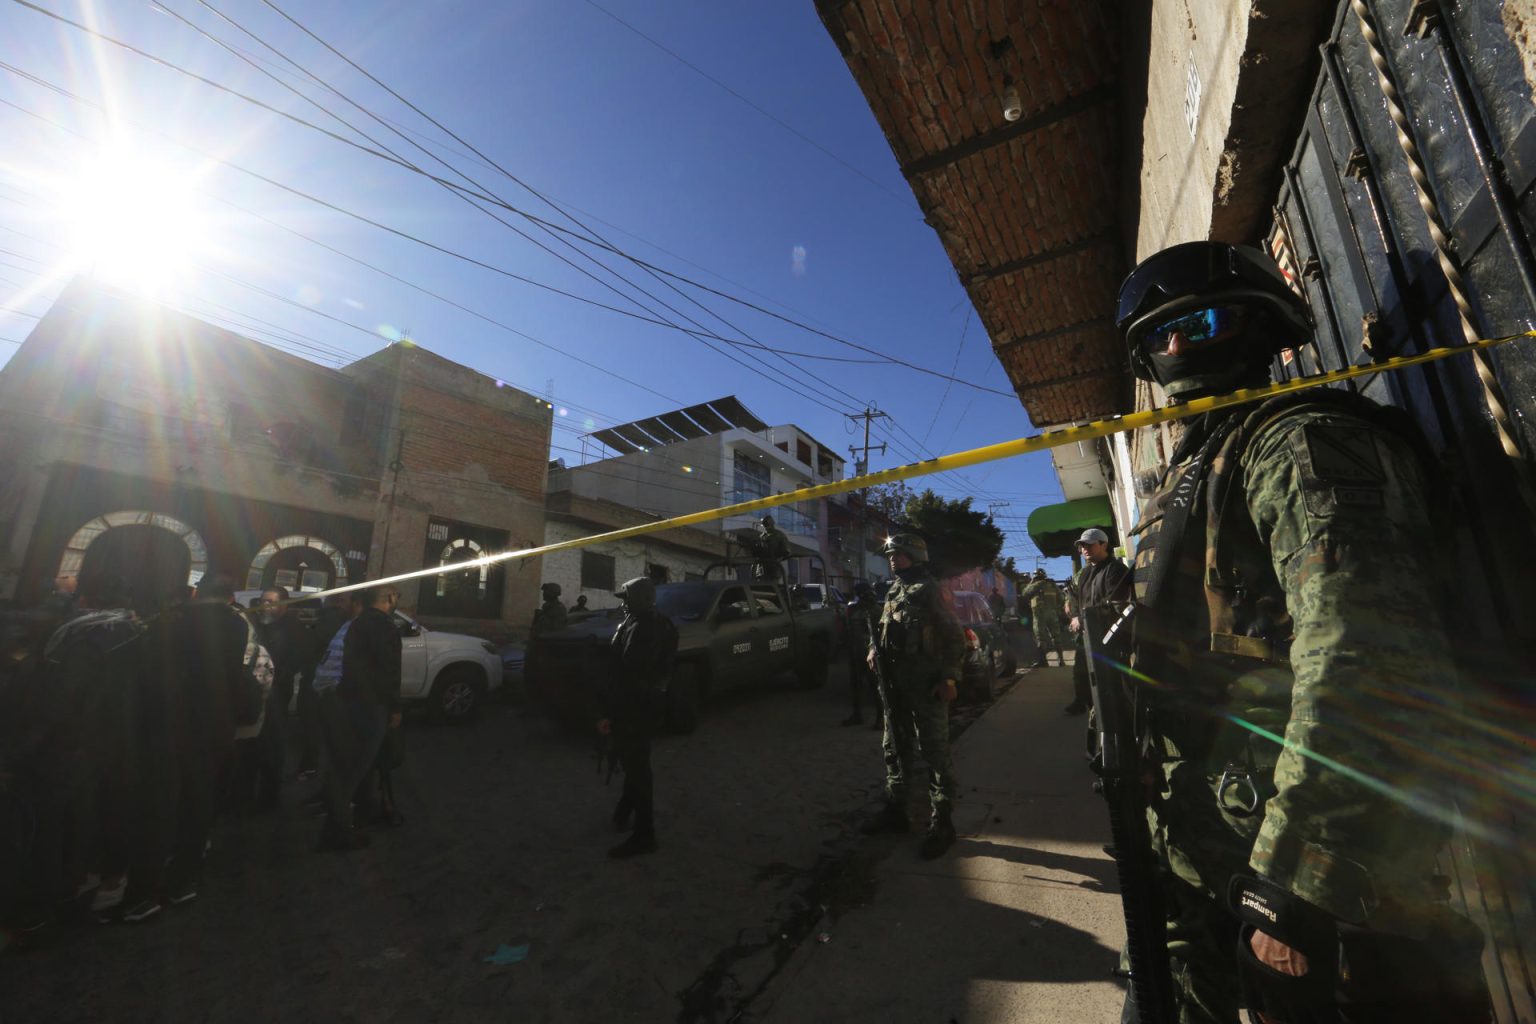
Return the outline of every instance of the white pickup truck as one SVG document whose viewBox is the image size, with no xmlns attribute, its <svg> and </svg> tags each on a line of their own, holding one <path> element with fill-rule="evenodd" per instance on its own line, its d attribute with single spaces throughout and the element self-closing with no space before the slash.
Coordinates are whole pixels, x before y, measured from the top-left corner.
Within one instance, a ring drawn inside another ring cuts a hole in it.
<svg viewBox="0 0 1536 1024">
<path fill-rule="evenodd" d="M 436 716 L 445 721 L 460 722 L 472 717 L 487 694 L 502 685 L 503 666 L 499 649 L 488 641 L 472 636 L 429 630 L 397 610 L 393 618 L 402 638 L 402 699 L 427 702 Z"/>
<path fill-rule="evenodd" d="M 436 718 L 448 722 L 463 722 L 473 716 L 488 693 L 499 688 L 503 680 L 503 666 L 499 649 L 489 642 L 472 636 L 430 630 L 397 610 L 392 618 L 402 640 L 402 700 L 427 703 Z M 300 599 L 291 609 L 309 629 L 319 611 L 318 602 Z M 243 608 L 262 595 L 260 591 L 240 591 L 234 597 Z"/>
</svg>

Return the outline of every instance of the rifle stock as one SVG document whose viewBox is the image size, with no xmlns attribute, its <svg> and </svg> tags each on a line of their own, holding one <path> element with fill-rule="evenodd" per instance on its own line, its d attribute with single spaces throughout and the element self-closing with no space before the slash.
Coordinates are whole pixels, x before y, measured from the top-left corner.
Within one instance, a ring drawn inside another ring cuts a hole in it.
<svg viewBox="0 0 1536 1024">
<path fill-rule="evenodd" d="M 1127 950 L 1131 968 L 1130 982 L 1140 1024 L 1171 1024 L 1174 1020 L 1172 983 L 1166 941 L 1166 920 L 1147 818 L 1148 805 L 1137 726 L 1136 707 L 1120 667 L 1128 661 L 1130 624 L 1136 607 L 1133 603 L 1122 611 L 1110 605 L 1083 609 L 1083 632 L 1095 712 L 1096 753 L 1092 768 L 1100 776 L 1096 786 L 1107 802 L 1127 936 Z"/>
</svg>

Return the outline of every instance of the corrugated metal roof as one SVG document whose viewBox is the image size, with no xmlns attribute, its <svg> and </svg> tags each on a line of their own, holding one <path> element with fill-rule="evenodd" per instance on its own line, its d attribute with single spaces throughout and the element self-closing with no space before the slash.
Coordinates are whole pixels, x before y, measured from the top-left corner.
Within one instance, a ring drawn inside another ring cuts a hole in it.
<svg viewBox="0 0 1536 1024">
<path fill-rule="evenodd" d="M 625 424 L 594 431 L 587 435 L 613 450 L 625 454 L 739 428 L 760 432 L 768 429 L 767 425 L 753 414 L 733 395 Z"/>
</svg>

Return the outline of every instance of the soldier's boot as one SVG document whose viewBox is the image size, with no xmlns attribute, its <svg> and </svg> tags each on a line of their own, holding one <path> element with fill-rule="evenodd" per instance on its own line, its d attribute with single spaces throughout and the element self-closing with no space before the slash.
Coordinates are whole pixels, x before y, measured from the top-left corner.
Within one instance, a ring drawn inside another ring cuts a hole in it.
<svg viewBox="0 0 1536 1024">
<path fill-rule="evenodd" d="M 652 853 L 658 849 L 654 833 L 647 832 L 643 833 L 637 830 L 633 833 L 623 842 L 609 849 L 608 854 L 611 858 L 620 859 L 627 859 L 635 856 Z"/>
<path fill-rule="evenodd" d="M 875 835 L 891 833 L 905 833 L 911 829 L 904 803 L 887 801 L 878 815 L 860 827 L 860 832 L 865 835 Z"/>
<path fill-rule="evenodd" d="M 957 838 L 948 807 L 934 810 L 927 833 L 919 849 L 919 856 L 926 860 L 936 859 L 947 851 Z"/>
</svg>

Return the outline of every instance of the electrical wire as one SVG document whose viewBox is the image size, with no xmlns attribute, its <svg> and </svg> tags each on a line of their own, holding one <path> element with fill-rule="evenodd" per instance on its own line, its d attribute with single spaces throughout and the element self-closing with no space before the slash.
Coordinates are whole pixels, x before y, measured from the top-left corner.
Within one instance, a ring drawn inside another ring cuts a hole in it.
<svg viewBox="0 0 1536 1024">
<path fill-rule="evenodd" d="M 393 132 L 399 137 L 479 190 L 474 196 L 461 192 L 454 192 L 457 196 L 520 236 L 579 272 L 632 302 L 636 301 L 630 296 L 626 296 L 612 285 L 602 281 L 590 273 L 531 237 L 498 215 L 480 205 L 479 199 L 481 195 L 490 195 L 495 204 L 524 216 L 554 239 L 648 298 L 697 327 L 699 332 L 690 331 L 640 303 L 641 308 L 683 333 L 691 336 L 717 353 L 725 356 L 744 368 L 804 398 L 811 396 L 805 392 L 814 393 L 818 399 L 837 400 L 826 392 L 804 387 L 803 381 L 798 388 L 795 381 L 782 381 L 750 365 L 743 359 L 717 348 L 704 339 L 713 338 L 734 346 L 762 349 L 789 364 L 789 360 L 780 350 L 776 350 L 752 337 L 749 333 L 703 305 L 652 271 L 647 272 L 686 300 L 696 305 L 747 340 L 743 342 L 728 339 L 706 329 L 703 324 L 617 272 L 577 247 L 565 237 L 565 233 L 556 233 L 548 223 L 521 210 L 492 193 L 489 187 L 424 148 L 391 126 L 367 107 L 363 106 L 333 87 L 256 34 L 220 12 L 205 0 L 200 0 L 203 5 L 292 65 L 305 75 Z M 365 75 L 418 113 L 422 113 L 419 108 L 308 29 L 284 13 L 287 18 L 312 38 Z M 258 67 L 260 71 L 353 130 L 400 161 L 405 160 L 387 146 L 338 115 L 309 98 Z M 595 234 L 590 227 L 582 223 L 541 193 L 497 164 L 497 168 L 511 180 L 555 209 L 582 230 Z M 810 378 L 826 388 L 836 391 L 840 389 L 814 374 L 806 373 Z M 226 44 L 205 32 L 192 26 L 202 34 L 211 38 L 231 52 L 235 52 Z M 828 411 L 839 412 L 843 410 L 819 401 Z M 599 240 L 614 252 L 620 251 L 598 235 Z M 746 356 L 761 365 L 763 360 L 747 352 Z M 797 353 L 810 358 L 823 358 L 818 355 L 807 353 Z M 443 130 L 448 131 L 434 120 L 433 123 Z M 857 401 L 855 397 L 843 392 L 851 400 Z M 849 361 L 833 357 L 827 357 L 837 361 Z M 157 3 L 158 8 L 165 9 L 163 3 Z M 171 13 L 181 21 L 187 20 Z"/>
<path fill-rule="evenodd" d="M 29 73 L 21 71 L 19 69 L 15 69 L 9 66 L 5 66 L 7 70 L 11 70 L 20 74 L 27 78 L 36 82 L 41 85 L 45 85 L 47 87 L 55 89 L 55 91 L 60 91 L 67 95 L 70 95 L 70 98 L 79 99 L 79 97 L 72 96 L 74 94 L 69 94 L 67 90 L 61 90 L 55 86 L 51 83 L 47 83 L 39 79 L 35 76 L 33 76 Z M 368 218 L 359 218 L 368 222 L 374 226 L 379 227 L 385 230 L 389 231 L 393 231 L 393 229 L 390 229 L 388 226 L 379 224 L 376 222 L 368 221 Z M 297 191 L 295 190 L 289 189 L 285 186 L 281 185 L 280 183 L 272 182 L 271 179 L 265 179 L 263 176 L 257 175 L 257 177 L 261 177 L 269 183 L 274 184 L 281 188 L 284 188 L 289 191 Z M 25 3 L 25 0 L 17 0 L 15 1 L 23 4 L 21 5 L 30 7 L 35 6 Z M 312 200 L 316 198 L 314 197 L 308 196 L 302 193 L 296 193 Z M 354 214 L 350 214 L 350 211 L 339 211 L 354 216 L 359 216 Z M 439 248 L 431 245 L 431 243 L 424 243 L 434 248 Z M 17 108 L 19 109 L 23 109 L 24 112 L 31 113 L 33 112 L 27 111 L 23 108 Z M 322 201 L 319 201 L 324 205 L 330 206 L 332 204 L 326 204 Z M 627 312 L 620 310 L 613 310 L 619 312 Z M 494 269 L 500 271 L 500 268 L 489 268 Z M 240 168 L 236 168 L 240 170 L 245 170 L 244 168 Z M 423 240 L 413 239 L 419 242 Z M 224 163 L 229 163 L 226 161 L 220 161 Z M 451 254 L 454 255 L 462 255 L 460 254 Z M 9 105 L 15 106 L 13 103 Z M 581 299 L 584 301 L 591 301 L 587 300 Z M 603 308 L 613 308 L 611 307 L 605 307 Z M 728 339 L 720 339 L 723 340 L 730 340 Z M 576 297 L 580 299 L 583 297 Z M 157 59 L 156 57 L 151 59 Z M 90 101 L 84 101 L 88 103 Z M 462 142 L 464 140 L 458 140 Z M 71 22 L 70 24 L 75 24 Z M 201 79 L 199 75 L 200 81 Z M 962 480 L 962 484 L 964 483 Z M 457 136 L 454 137 L 457 138 Z M 66 20 L 68 19 L 63 19 Z M 689 332 L 684 332 L 687 333 Z"/>
<path fill-rule="evenodd" d="M 573 236 L 585 244 L 593 244 L 593 235 L 601 247 L 648 270 L 677 280 L 846 346 L 871 354 L 891 363 L 1015 400 L 1013 393 L 983 387 L 951 375 L 947 376 L 818 329 L 641 260 L 609 243 L 548 196 L 512 173 L 347 56 L 269 0 L 262 1 L 311 38 L 455 141 L 469 149 L 479 159 L 551 207 L 588 234 Z M 326 88 L 381 123 L 388 123 L 378 115 L 347 97 L 232 20 L 227 19 Z M 550 230 L 570 234 L 567 230 L 504 202 L 506 208 Z M 486 188 L 454 168 L 455 172 L 482 189 Z M 198 0 L 202 5 L 220 14 L 208 0 Z"/>
</svg>

